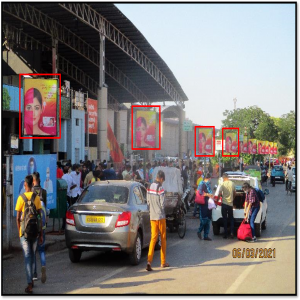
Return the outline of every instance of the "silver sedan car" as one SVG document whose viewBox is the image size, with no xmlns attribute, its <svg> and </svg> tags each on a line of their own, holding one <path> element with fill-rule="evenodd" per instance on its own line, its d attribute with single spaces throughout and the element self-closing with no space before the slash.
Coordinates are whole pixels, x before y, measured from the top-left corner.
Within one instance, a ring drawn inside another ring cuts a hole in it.
<svg viewBox="0 0 300 300">
<path fill-rule="evenodd" d="M 66 244 L 69 250 L 69 257 L 72 262 L 79 262 L 83 251 L 95 250 L 106 251 L 123 251 L 129 254 L 131 264 L 136 265 L 140 263 L 142 249 L 150 245 L 151 234 L 150 215 L 148 209 L 146 199 L 146 189 L 139 183 L 135 182 L 114 180 L 115 181 L 102 181 L 93 183 L 85 189 L 75 204 L 70 207 L 66 214 L 66 226 L 65 230 Z M 156 245 L 156 249 L 160 249 L 160 238 Z"/>
</svg>

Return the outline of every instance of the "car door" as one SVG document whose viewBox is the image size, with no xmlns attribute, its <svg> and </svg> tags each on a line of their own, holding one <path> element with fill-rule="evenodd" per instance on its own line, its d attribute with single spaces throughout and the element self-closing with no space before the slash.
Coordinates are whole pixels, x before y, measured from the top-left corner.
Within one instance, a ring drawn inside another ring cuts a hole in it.
<svg viewBox="0 0 300 300">
<path fill-rule="evenodd" d="M 142 186 L 140 186 L 141 193 L 143 198 L 144 210 L 144 215 L 143 220 L 144 224 L 143 224 L 145 231 L 145 244 L 150 244 L 151 236 L 151 229 L 150 214 L 147 203 L 147 193 L 146 189 Z"/>
<path fill-rule="evenodd" d="M 149 214 L 146 202 L 145 203 L 144 198 L 140 189 L 137 185 L 133 190 L 133 193 L 137 210 L 137 215 L 139 219 L 138 222 L 139 226 L 142 228 L 143 234 L 143 246 L 146 247 L 149 243 L 149 231 L 150 221 L 149 219 L 149 224 L 147 227 L 147 217 Z M 151 235 L 151 228 L 150 230 L 150 237 Z"/>
</svg>

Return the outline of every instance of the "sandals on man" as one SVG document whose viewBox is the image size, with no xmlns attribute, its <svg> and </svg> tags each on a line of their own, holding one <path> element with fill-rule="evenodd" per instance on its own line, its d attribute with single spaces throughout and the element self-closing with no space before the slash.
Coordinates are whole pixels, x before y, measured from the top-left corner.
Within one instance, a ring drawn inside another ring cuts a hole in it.
<svg viewBox="0 0 300 300">
<path fill-rule="evenodd" d="M 163 264 L 162 263 L 161 268 L 163 268 L 169 267 L 171 266 L 167 263 Z"/>
<path fill-rule="evenodd" d="M 153 270 L 150 263 L 147 263 L 146 270 L 149 271 L 153 271 Z"/>
</svg>

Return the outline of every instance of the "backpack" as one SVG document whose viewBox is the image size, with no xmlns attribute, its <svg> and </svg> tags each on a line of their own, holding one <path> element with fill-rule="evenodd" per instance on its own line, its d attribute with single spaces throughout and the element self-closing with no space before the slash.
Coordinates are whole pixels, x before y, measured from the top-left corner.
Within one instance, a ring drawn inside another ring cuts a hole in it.
<svg viewBox="0 0 300 300">
<path fill-rule="evenodd" d="M 39 218 L 39 214 L 36 209 L 36 207 L 34 203 L 34 201 L 36 197 L 36 193 L 33 192 L 33 193 L 30 200 L 28 200 L 24 193 L 20 195 L 23 199 L 25 203 L 24 213 L 22 217 L 21 225 L 22 235 L 24 235 L 25 239 L 30 240 L 35 240 L 37 237 L 39 233 L 40 227 Z"/>
<path fill-rule="evenodd" d="M 258 198 L 260 202 L 263 202 L 265 200 L 265 196 L 263 192 L 263 191 L 258 188 L 256 188 L 254 189 Z"/>
</svg>

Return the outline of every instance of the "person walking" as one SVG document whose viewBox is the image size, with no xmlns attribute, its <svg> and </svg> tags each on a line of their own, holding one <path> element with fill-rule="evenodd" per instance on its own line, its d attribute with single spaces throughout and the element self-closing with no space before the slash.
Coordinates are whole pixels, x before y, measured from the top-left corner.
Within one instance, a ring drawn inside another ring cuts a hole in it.
<svg viewBox="0 0 300 300">
<path fill-rule="evenodd" d="M 244 218 L 247 222 L 249 220 L 250 225 L 252 233 L 252 238 L 249 242 L 255 242 L 257 241 L 256 237 L 255 228 L 255 224 L 254 222 L 257 215 L 260 209 L 260 202 L 258 197 L 255 191 L 250 185 L 249 183 L 245 182 L 242 187 L 246 195 L 244 210 Z"/>
<path fill-rule="evenodd" d="M 62 178 L 63 174 L 62 166 L 60 161 L 58 161 L 57 164 L 57 179 L 58 179 Z"/>
<path fill-rule="evenodd" d="M 169 267 L 169 265 L 166 261 L 166 218 L 164 208 L 165 197 L 164 192 L 162 185 L 165 180 L 165 175 L 163 171 L 159 170 L 157 174 L 155 182 L 152 183 L 147 191 L 147 202 L 149 209 L 150 213 L 151 233 L 151 239 L 149 247 L 148 258 L 146 269 L 148 271 L 152 271 L 151 265 L 153 258 L 155 246 L 158 238 L 159 232 L 161 239 L 161 268 Z"/>
<path fill-rule="evenodd" d="M 40 256 L 41 266 L 41 282 L 44 283 L 46 282 L 46 266 L 45 245 L 45 238 L 46 220 L 47 216 L 46 209 L 46 203 L 47 193 L 45 189 L 41 188 L 40 183 L 40 175 L 38 172 L 34 172 L 32 176 L 33 176 L 33 186 L 32 190 L 36 195 L 40 197 L 41 203 L 42 208 L 41 209 L 42 232 L 43 236 L 43 243 L 41 244 L 37 244 L 37 251 L 35 251 L 34 258 L 34 268 L 33 281 L 39 280 L 38 279 L 37 273 L 36 252 L 38 251 Z"/>
<path fill-rule="evenodd" d="M 33 182 L 33 178 L 31 174 L 25 177 L 24 183 L 25 193 L 19 195 L 16 205 L 15 209 L 17 212 L 17 227 L 24 256 L 25 260 L 25 266 L 27 281 L 28 286 L 25 289 L 25 293 L 32 294 L 34 285 L 33 280 L 33 269 L 34 257 L 39 235 L 39 243 L 42 244 L 43 242 L 43 237 L 42 233 L 41 222 L 39 222 L 40 228 L 37 227 L 38 225 L 37 219 L 42 215 L 41 208 L 42 210 L 41 203 L 39 196 L 32 192 Z M 30 217 L 32 221 L 31 223 L 25 227 L 25 220 L 28 220 Z M 33 211 L 37 212 L 33 215 L 28 213 Z M 34 207 L 31 207 L 32 203 Z"/>
<path fill-rule="evenodd" d="M 204 179 L 199 185 L 198 190 L 200 194 L 200 195 L 204 195 L 205 202 L 204 204 L 200 204 L 199 214 L 200 222 L 200 226 L 198 230 L 197 234 L 200 239 L 202 239 L 202 235 L 201 233 L 204 229 L 204 240 L 209 241 L 213 240 L 212 239 L 208 237 L 210 227 L 210 223 L 212 216 L 212 212 L 208 207 L 208 203 L 209 197 L 213 197 L 210 185 L 211 175 L 207 173 Z"/>
<path fill-rule="evenodd" d="M 201 171 L 197 171 L 196 174 L 197 174 L 197 178 L 194 185 L 195 193 L 196 196 L 196 192 L 199 187 L 200 184 L 203 180 L 202 173 Z M 197 219 L 196 214 L 197 216 L 197 211 L 199 210 L 200 204 L 198 204 L 194 202 L 194 209 L 192 219 Z"/>
<path fill-rule="evenodd" d="M 285 178 L 286 176 L 286 192 L 288 189 L 288 184 L 290 181 L 292 185 L 293 177 L 293 173 L 291 167 L 292 166 L 288 166 L 287 170 L 286 171 Z"/>
<path fill-rule="evenodd" d="M 224 234 L 223 238 L 227 240 L 227 233 L 228 229 L 227 224 L 228 219 L 229 219 L 230 225 L 230 236 L 233 240 L 234 236 L 234 228 L 233 207 L 233 200 L 235 199 L 236 193 L 235 189 L 235 185 L 229 178 L 227 173 L 224 173 L 222 177 L 223 177 L 223 182 L 221 186 L 220 185 L 219 194 L 217 200 L 222 196 L 222 202 L 221 211 L 223 219 L 224 225 Z"/>
<path fill-rule="evenodd" d="M 81 183 L 81 174 L 79 170 L 79 166 L 76 164 L 74 164 L 72 170 L 73 170 L 70 174 L 71 178 L 72 176 L 73 184 L 75 184 L 70 188 L 71 190 L 71 205 L 73 205 L 77 200 L 81 194 L 80 181 Z M 73 187 L 74 185 L 74 188 L 71 188 Z"/>
</svg>

